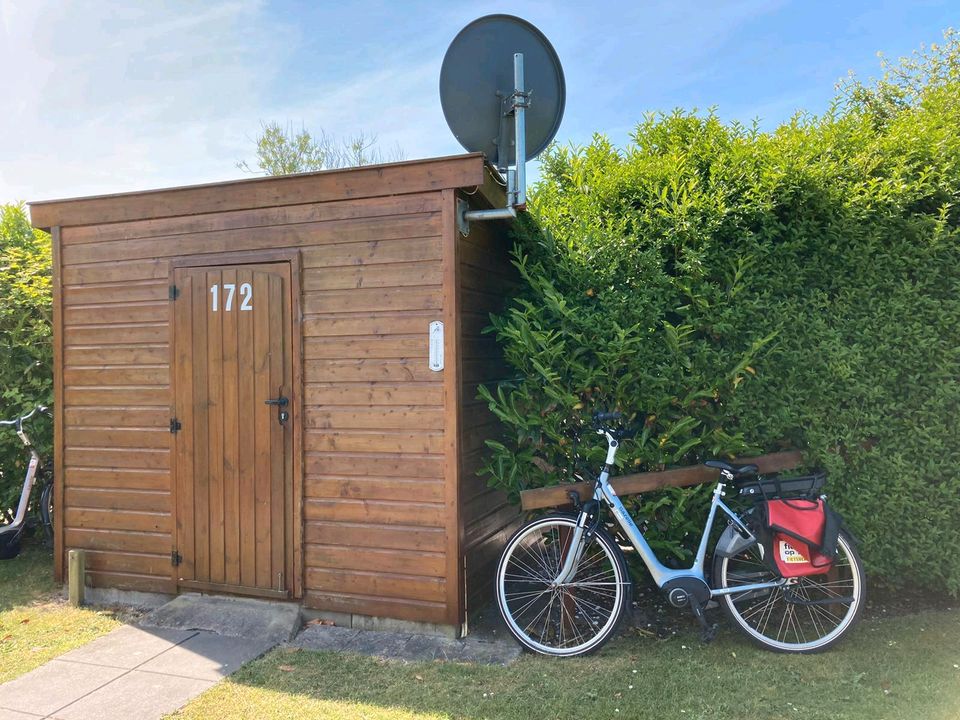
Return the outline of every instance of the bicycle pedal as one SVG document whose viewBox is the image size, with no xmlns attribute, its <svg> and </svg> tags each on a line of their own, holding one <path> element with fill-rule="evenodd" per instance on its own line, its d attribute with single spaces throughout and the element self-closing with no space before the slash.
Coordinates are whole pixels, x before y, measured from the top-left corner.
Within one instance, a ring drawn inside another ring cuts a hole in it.
<svg viewBox="0 0 960 720">
<path fill-rule="evenodd" d="M 718 633 L 719 627 L 716 623 L 703 629 L 701 633 L 701 643 L 708 644 L 712 642 L 716 637 Z"/>
</svg>

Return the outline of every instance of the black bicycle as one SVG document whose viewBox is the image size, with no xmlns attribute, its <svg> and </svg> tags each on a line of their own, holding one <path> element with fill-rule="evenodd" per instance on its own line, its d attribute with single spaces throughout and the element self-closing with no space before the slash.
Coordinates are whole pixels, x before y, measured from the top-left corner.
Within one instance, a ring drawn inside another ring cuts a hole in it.
<svg viewBox="0 0 960 720">
<path fill-rule="evenodd" d="M 46 542 L 52 545 L 53 537 L 53 478 L 51 470 L 43 462 L 39 453 L 26 432 L 23 424 L 39 413 L 50 416 L 49 407 L 37 406 L 30 413 L 12 420 L 0 421 L 0 426 L 14 427 L 18 436 L 30 453 L 30 457 L 17 509 L 12 522 L 0 527 L 0 559 L 11 559 L 19 554 L 24 534 L 38 525 L 42 528 Z M 35 504 L 31 502 L 36 489 L 39 501 Z"/>
</svg>

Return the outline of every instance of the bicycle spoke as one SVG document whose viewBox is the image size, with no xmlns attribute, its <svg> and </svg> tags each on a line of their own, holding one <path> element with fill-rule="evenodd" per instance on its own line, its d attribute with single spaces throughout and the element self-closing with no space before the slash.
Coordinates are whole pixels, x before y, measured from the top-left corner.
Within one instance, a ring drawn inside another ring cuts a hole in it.
<svg viewBox="0 0 960 720">
<path fill-rule="evenodd" d="M 597 535 L 591 536 L 580 550 L 581 555 L 570 582 L 560 587 L 551 586 L 571 552 L 577 552 L 570 544 L 575 527 L 566 521 L 536 525 L 526 534 L 521 533 L 513 545 L 509 546 L 498 570 L 500 608 L 512 632 L 528 647 L 549 654 L 578 654 L 598 645 L 609 635 L 622 608 L 620 600 L 626 586 L 612 554 L 619 551 L 612 542 Z"/>
<path fill-rule="evenodd" d="M 820 648 L 848 629 L 855 614 L 862 593 L 855 559 L 844 540 L 841 544 L 839 557 L 830 567 L 817 574 L 792 578 L 784 585 L 771 590 L 765 598 L 756 597 L 756 591 L 733 592 L 720 599 L 741 627 L 760 642 L 785 650 L 803 651 Z M 722 560 L 719 583 L 725 588 L 735 589 L 739 585 L 756 583 L 778 578 L 771 568 L 756 561 L 756 551 Z"/>
</svg>

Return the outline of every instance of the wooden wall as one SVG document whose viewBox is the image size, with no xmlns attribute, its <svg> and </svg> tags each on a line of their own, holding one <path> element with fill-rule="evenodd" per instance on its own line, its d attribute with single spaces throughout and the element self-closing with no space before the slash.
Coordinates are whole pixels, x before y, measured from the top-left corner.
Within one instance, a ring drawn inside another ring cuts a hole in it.
<svg viewBox="0 0 960 720">
<path fill-rule="evenodd" d="M 485 440 L 498 437 L 500 424 L 483 401 L 477 399 L 480 383 L 488 386 L 508 376 L 509 371 L 494 336 L 481 331 L 490 324 L 490 313 L 500 313 L 518 285 L 519 275 L 510 262 L 511 243 L 507 226 L 501 222 L 472 222 L 468 236 L 459 238 L 462 378 L 461 408 L 460 506 L 466 573 L 466 607 L 468 615 L 492 602 L 495 566 L 506 540 L 516 527 L 520 516 L 518 508 L 508 503 L 503 492 L 489 489 L 485 478 L 477 475 L 485 448 Z"/>
<path fill-rule="evenodd" d="M 93 585 L 175 593 L 171 564 L 172 528 L 168 268 L 171 257 L 300 247 L 303 270 L 304 474 L 304 603 L 311 607 L 432 622 L 447 621 L 446 557 L 448 528 L 444 502 L 442 375 L 427 368 L 427 328 L 441 314 L 441 192 L 420 193 L 61 228 L 59 253 L 62 307 L 62 415 L 63 549 L 87 548 L 89 577 Z"/>
</svg>

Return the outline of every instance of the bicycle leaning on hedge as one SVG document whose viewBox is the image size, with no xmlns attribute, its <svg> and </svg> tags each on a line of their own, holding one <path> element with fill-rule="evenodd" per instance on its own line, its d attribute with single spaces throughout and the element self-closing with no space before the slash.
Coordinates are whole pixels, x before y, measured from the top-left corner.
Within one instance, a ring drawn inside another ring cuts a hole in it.
<svg viewBox="0 0 960 720">
<path fill-rule="evenodd" d="M 708 601 L 716 600 L 736 626 L 761 647 L 780 652 L 808 653 L 824 650 L 836 643 L 855 626 L 864 605 L 865 577 L 854 542 L 836 514 L 827 509 L 824 496 L 817 497 L 825 475 L 783 480 L 758 477 L 756 465 L 734 465 L 714 459 L 705 464 L 721 471 L 692 567 L 671 569 L 659 561 L 608 480 L 621 442 L 636 432 L 609 423 L 621 420 L 620 413 L 599 413 L 594 416 L 594 430 L 606 437 L 608 448 L 604 466 L 595 480 L 593 498 L 581 504 L 577 493 L 570 493 L 577 511 L 572 514 L 554 514 L 528 522 L 513 534 L 505 547 L 497 569 L 496 586 L 498 606 L 511 633 L 526 649 L 546 655 L 565 657 L 586 654 L 599 648 L 613 633 L 630 604 L 632 586 L 623 551 L 600 520 L 605 505 L 667 599 L 675 607 L 689 607 L 702 626 L 705 641 L 711 639 L 716 628 L 708 625 L 703 613 Z M 710 577 L 705 570 L 706 554 L 718 509 L 728 517 L 728 524 L 715 544 Z M 728 483 L 743 497 L 759 501 L 739 516 L 723 500 Z M 819 530 L 804 527 L 818 522 Z"/>
<path fill-rule="evenodd" d="M 48 468 L 44 466 L 38 451 L 24 429 L 23 423 L 29 420 L 39 413 L 50 415 L 48 407 L 38 405 L 29 414 L 10 420 L 0 421 L 0 426 L 12 426 L 23 444 L 30 451 L 30 456 L 20 498 L 14 518 L 9 524 L 0 526 L 0 559 L 8 559 L 18 556 L 20 549 L 20 542 L 24 532 L 35 523 L 42 526 L 46 541 L 51 544 L 53 538 L 52 517 L 53 507 L 52 492 L 53 488 L 52 477 Z M 39 487 L 39 505 L 34 507 L 37 516 L 36 520 L 28 515 L 34 489 Z"/>
</svg>

